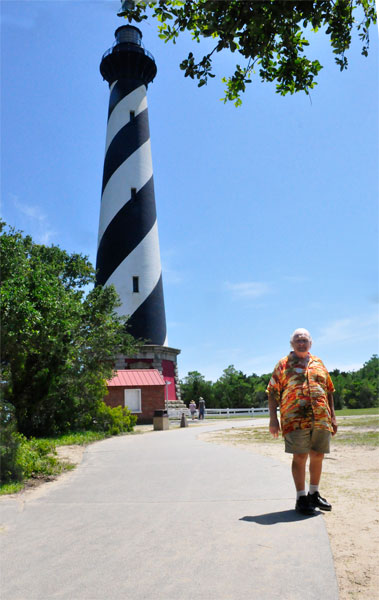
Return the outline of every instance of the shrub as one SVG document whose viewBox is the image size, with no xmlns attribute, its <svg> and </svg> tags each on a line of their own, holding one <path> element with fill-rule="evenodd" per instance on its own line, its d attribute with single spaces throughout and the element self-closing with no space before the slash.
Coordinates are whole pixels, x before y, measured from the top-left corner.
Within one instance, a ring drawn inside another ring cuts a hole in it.
<svg viewBox="0 0 379 600">
<path fill-rule="evenodd" d="M 133 428 L 137 421 L 137 417 L 131 414 L 129 410 L 126 408 L 119 406 L 113 408 L 108 406 L 104 402 L 100 402 L 94 418 L 90 427 L 92 430 L 99 431 L 103 431 L 111 435 L 117 435 L 121 433 L 133 431 Z"/>
<path fill-rule="evenodd" d="M 43 439 L 39 440 L 35 438 L 28 439 L 22 434 L 14 434 L 17 436 L 19 443 L 17 454 L 17 464 L 22 473 L 22 478 L 27 479 L 33 477 L 52 475 L 63 470 L 59 464 L 54 442 L 50 440 Z"/>
</svg>

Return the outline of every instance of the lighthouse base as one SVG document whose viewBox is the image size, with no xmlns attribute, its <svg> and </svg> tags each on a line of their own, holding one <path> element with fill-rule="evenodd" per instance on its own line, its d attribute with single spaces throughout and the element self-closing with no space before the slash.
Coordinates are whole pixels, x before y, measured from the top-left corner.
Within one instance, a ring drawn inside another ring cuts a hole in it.
<svg viewBox="0 0 379 600">
<path fill-rule="evenodd" d="M 157 369 L 162 375 L 166 383 L 166 400 L 170 405 L 181 402 L 181 398 L 179 381 L 177 363 L 177 356 L 182 351 L 165 346 L 153 345 L 143 345 L 133 357 L 126 357 L 123 355 L 119 355 L 116 360 L 115 369 Z"/>
</svg>

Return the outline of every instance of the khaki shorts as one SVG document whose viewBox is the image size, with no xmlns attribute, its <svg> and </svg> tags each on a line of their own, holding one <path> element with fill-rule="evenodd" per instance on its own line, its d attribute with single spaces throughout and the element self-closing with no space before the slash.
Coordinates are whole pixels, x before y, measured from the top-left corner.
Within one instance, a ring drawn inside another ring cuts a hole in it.
<svg viewBox="0 0 379 600">
<path fill-rule="evenodd" d="M 330 453 L 330 444 L 331 432 L 325 430 L 312 428 L 313 429 L 297 429 L 285 435 L 285 453 L 299 454 L 308 453 L 312 450 L 321 453 Z"/>
</svg>

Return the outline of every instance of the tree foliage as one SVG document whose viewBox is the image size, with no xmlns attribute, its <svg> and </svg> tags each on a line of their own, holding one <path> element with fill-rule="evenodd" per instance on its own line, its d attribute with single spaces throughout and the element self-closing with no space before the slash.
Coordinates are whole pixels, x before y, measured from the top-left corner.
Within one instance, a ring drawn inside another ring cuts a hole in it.
<svg viewBox="0 0 379 600">
<path fill-rule="evenodd" d="M 215 53 L 227 50 L 239 56 L 233 75 L 222 79 L 226 84 L 225 101 L 234 101 L 236 105 L 241 104 L 241 95 L 256 74 L 264 81 L 276 83 L 276 92 L 282 95 L 303 91 L 307 94 L 316 84 L 316 78 L 322 66 L 317 59 L 311 60 L 306 54 L 309 34 L 323 30 L 328 37 L 337 64 L 342 72 L 349 66 L 346 52 L 351 44 L 353 30 L 357 29 L 362 46 L 361 52 L 364 56 L 368 55 L 370 26 L 376 23 L 375 0 L 292 0 L 227 0 L 161 0 L 157 1 L 139 0 L 132 8 L 126 11 L 126 19 L 138 22 L 148 18 L 148 14 L 157 19 L 159 37 L 166 42 L 171 41 L 175 42 L 181 32 L 190 31 L 194 40 L 199 43 L 202 38 L 210 38 L 215 41 L 212 50 L 196 61 L 193 51 L 179 64 L 185 76 L 198 80 L 199 87 L 208 83 L 209 78 L 214 77 L 212 60 Z"/>
<path fill-rule="evenodd" d="M 16 422 L 14 414 L 14 407 L 0 399 L 0 484 L 6 483 L 10 481 L 19 481 L 22 477 L 22 470 L 17 460 L 17 456 L 19 445 L 19 441 L 17 437 L 17 431 Z"/>
<path fill-rule="evenodd" d="M 379 356 L 373 355 L 358 371 L 352 372 L 342 372 L 336 369 L 330 373 L 335 387 L 334 399 L 336 408 L 365 408 L 379 406 Z"/>
<path fill-rule="evenodd" d="M 271 374 L 258 375 L 254 374 L 248 376 L 231 365 L 224 370 L 222 376 L 214 383 L 205 380 L 203 375 L 196 371 L 190 372 L 181 383 L 182 397 L 187 406 L 192 399 L 197 402 L 200 396 L 204 397 L 207 408 L 239 408 L 262 407 L 267 406 L 267 397 L 266 390 Z M 336 390 L 334 396 L 335 408 L 365 408 L 379 406 L 379 359 L 377 355 L 373 355 L 370 360 L 366 362 L 362 368 L 354 372 L 342 372 L 336 369 L 330 373 Z"/>
<path fill-rule="evenodd" d="M 118 353 L 132 353 L 135 347 L 134 339 L 125 331 L 125 320 L 114 313 L 119 301 L 114 287 L 96 287 L 86 294 L 84 290 L 94 283 L 94 270 L 87 258 L 79 254 L 69 254 L 55 245 L 48 247 L 34 243 L 31 237 L 10 229 L 2 232 L 0 256 L 2 267 L 1 298 L 1 358 L 4 399 L 14 407 L 18 431 L 28 436 L 51 435 L 90 426 L 101 408 L 101 402 L 106 393 L 105 380 L 112 376 L 114 361 Z"/>
<path fill-rule="evenodd" d="M 198 404 L 199 396 L 203 397 L 208 408 L 246 408 L 263 406 L 267 406 L 267 399 L 265 391 L 270 377 L 270 375 L 265 375 L 259 376 L 255 374 L 248 376 L 239 371 L 238 372 L 232 364 L 223 371 L 222 376 L 214 383 L 205 380 L 204 376 L 197 371 L 189 372 L 187 376 L 181 382 L 182 399 L 188 405 L 193 398 Z"/>
<path fill-rule="evenodd" d="M 207 407 L 213 406 L 213 395 L 212 382 L 205 380 L 204 376 L 197 371 L 192 371 L 180 382 L 181 390 L 181 395 L 182 399 L 188 406 L 191 400 L 195 400 L 197 404 L 200 397 L 202 397 L 205 401 Z"/>
</svg>

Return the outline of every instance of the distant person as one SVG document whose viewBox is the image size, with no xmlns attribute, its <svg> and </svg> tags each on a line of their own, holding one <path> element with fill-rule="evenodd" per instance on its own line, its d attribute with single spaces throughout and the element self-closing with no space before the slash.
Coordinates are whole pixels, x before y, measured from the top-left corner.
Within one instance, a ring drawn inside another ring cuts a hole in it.
<svg viewBox="0 0 379 600">
<path fill-rule="evenodd" d="M 192 420 L 194 420 L 197 408 L 195 403 L 192 399 L 189 405 L 189 408 L 191 415 Z"/>
<path fill-rule="evenodd" d="M 292 473 L 297 493 L 295 509 L 300 513 L 308 515 L 315 513 L 315 507 L 328 512 L 333 508 L 328 501 L 320 496 L 319 489 L 324 454 L 330 452 L 330 437 L 337 432 L 337 424 L 335 415 L 333 397 L 334 387 L 329 374 L 321 360 L 309 352 L 312 344 L 310 333 L 305 329 L 296 329 L 289 340 L 293 350 L 277 363 L 267 388 L 270 417 L 269 430 L 273 437 L 277 437 L 280 428 L 285 441 L 285 452 L 293 454 Z M 310 482 L 308 496 L 305 490 L 305 474 L 308 455 L 309 459 Z M 277 412 L 279 405 L 281 426 L 278 421 Z"/>
<path fill-rule="evenodd" d="M 199 399 L 199 420 L 203 420 L 205 415 L 205 402 L 203 398 L 201 396 Z"/>
</svg>

